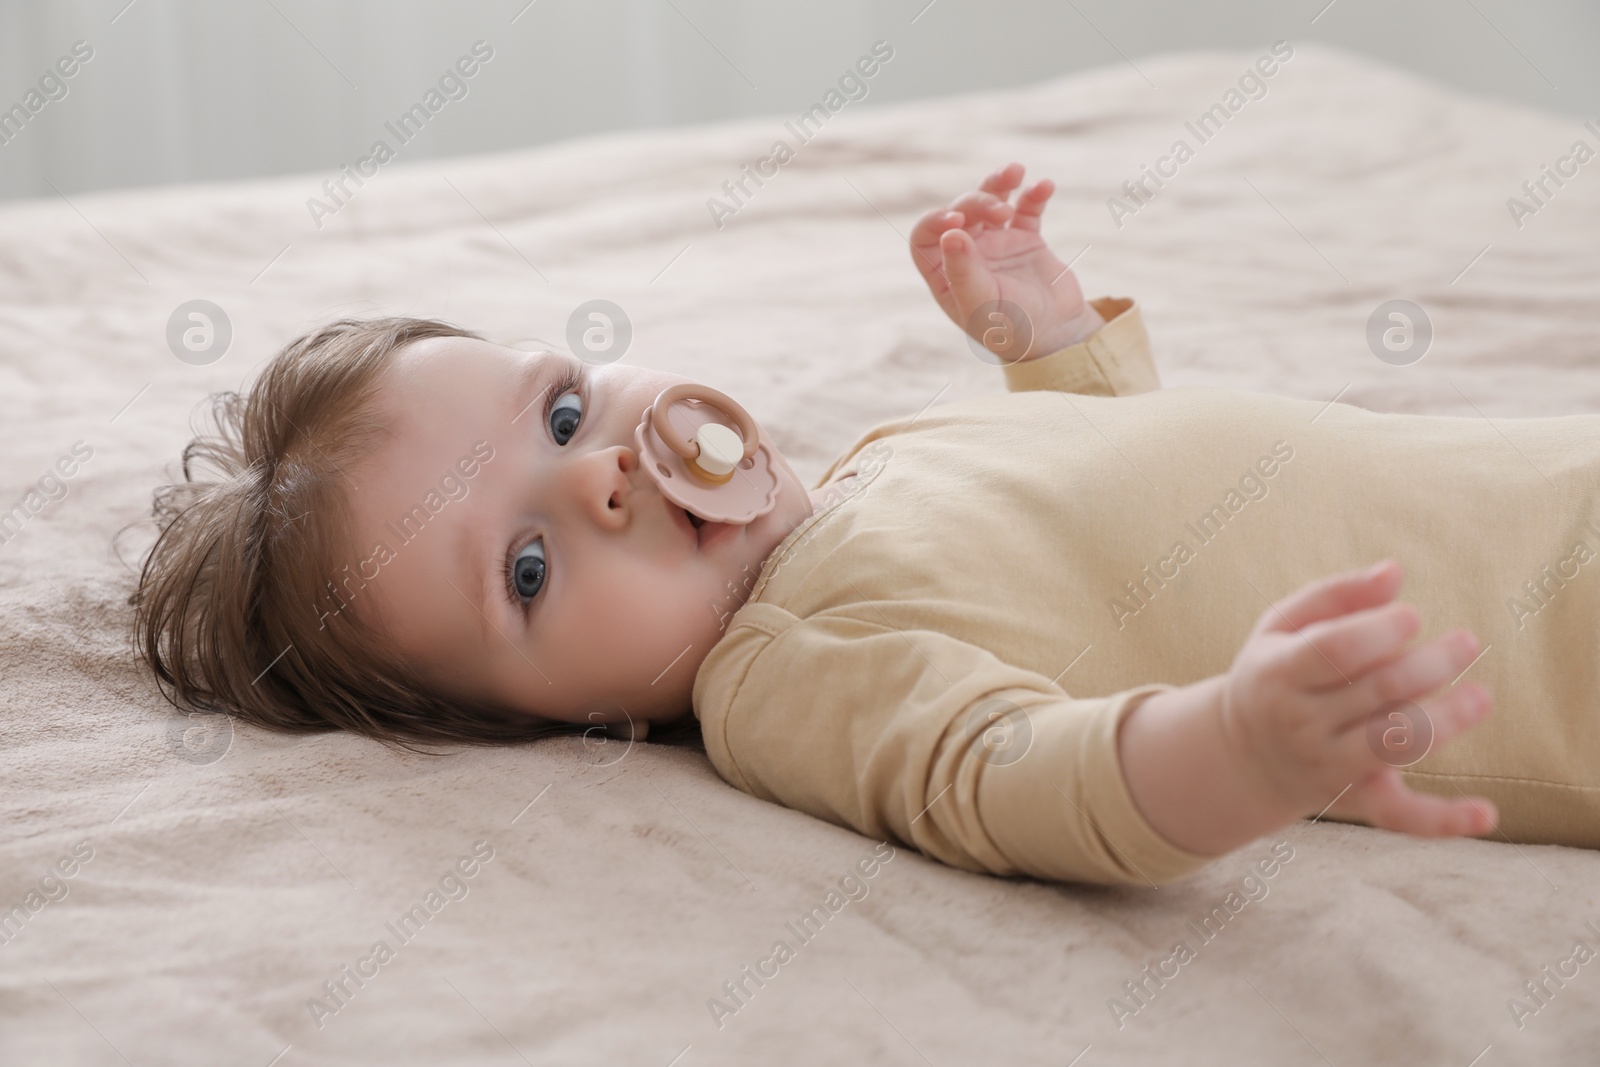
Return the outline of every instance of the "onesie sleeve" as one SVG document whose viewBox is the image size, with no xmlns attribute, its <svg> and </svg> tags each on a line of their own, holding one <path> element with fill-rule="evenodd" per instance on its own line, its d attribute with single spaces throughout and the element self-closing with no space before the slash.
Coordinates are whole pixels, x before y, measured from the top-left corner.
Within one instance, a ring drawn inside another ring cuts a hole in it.
<svg viewBox="0 0 1600 1067">
<path fill-rule="evenodd" d="M 1161 387 L 1138 306 L 1132 298 L 1104 297 L 1089 302 L 1106 321 L 1104 326 L 1083 341 L 1035 359 L 1003 366 L 1003 371 L 1008 391 L 1053 390 L 1104 396 L 1121 396 L 1157 390 Z"/>
<path fill-rule="evenodd" d="M 717 677 L 697 681 L 696 700 L 708 754 L 722 777 L 749 793 L 880 839 L 894 839 L 952 866 L 972 871 L 1076 882 L 1159 886 L 1178 879 L 1215 858 L 1190 853 L 1163 840 L 1138 811 L 1123 779 L 1116 749 L 1117 727 L 1138 702 L 1171 686 L 1154 682 L 1105 697 L 1072 699 L 1043 676 L 996 659 L 990 652 L 935 631 L 896 629 L 864 608 L 857 614 L 825 613 L 801 620 L 774 605 L 751 604 L 725 635 Z"/>
</svg>

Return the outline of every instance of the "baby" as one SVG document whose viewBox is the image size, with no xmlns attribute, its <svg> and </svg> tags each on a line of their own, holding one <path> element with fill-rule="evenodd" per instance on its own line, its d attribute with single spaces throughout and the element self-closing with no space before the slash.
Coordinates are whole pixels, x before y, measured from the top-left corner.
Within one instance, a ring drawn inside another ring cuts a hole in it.
<svg viewBox="0 0 1600 1067">
<path fill-rule="evenodd" d="M 1600 581 L 1558 563 L 1590 535 L 1600 427 L 1591 415 L 1485 425 L 1485 420 L 1399 415 L 1229 390 L 1160 389 L 1136 303 L 1123 297 L 1085 301 L 1079 282 L 1039 236 L 1051 182 L 1027 185 L 1015 162 L 914 225 L 911 256 L 943 310 L 1000 364 L 1007 392 L 928 409 L 870 430 L 808 487 L 771 448 L 778 484 L 774 506 L 746 525 L 705 521 L 669 500 L 642 466 L 633 431 L 664 389 L 685 379 L 663 371 L 515 350 L 435 320 L 337 321 L 283 348 L 248 392 L 215 397 L 217 432 L 184 450 L 184 483 L 159 489 L 154 513 L 162 527 L 133 598 L 140 651 L 177 706 L 222 711 L 280 731 L 346 729 L 393 743 L 508 742 L 600 726 L 634 740 L 701 736 L 715 770 L 738 788 L 970 870 L 1097 883 L 1162 884 L 1298 819 L 1320 815 L 1430 837 L 1501 832 L 1511 839 L 1600 846 L 1594 673 Z M 1490 688 L 1517 695 L 1517 720 L 1461 735 L 1490 715 Z M 1416 574 L 1415 605 L 1396 600 L 1404 559 Z M 1417 641 L 1424 614 L 1459 626 Z M 202 458 L 220 471 L 211 481 L 190 470 Z"/>
</svg>

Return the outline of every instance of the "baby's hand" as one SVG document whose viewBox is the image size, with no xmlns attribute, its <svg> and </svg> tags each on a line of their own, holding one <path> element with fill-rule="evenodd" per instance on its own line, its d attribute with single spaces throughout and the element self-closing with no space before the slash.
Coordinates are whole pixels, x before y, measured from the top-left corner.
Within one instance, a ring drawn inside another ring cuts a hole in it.
<svg viewBox="0 0 1600 1067">
<path fill-rule="evenodd" d="M 956 198 L 948 207 L 927 212 L 916 222 L 910 237 L 912 257 L 941 307 L 957 325 L 1007 363 L 1040 357 L 1084 339 L 1105 324 L 1102 316 L 1086 303 L 1075 274 L 1053 254 L 1040 235 L 1040 216 L 1055 187 L 1049 179 L 1041 179 L 1022 191 L 1013 205 L 1008 197 L 1020 185 L 1025 168 L 1013 162 L 985 178 L 978 189 Z M 1016 323 L 981 312 L 983 305 L 1002 300 L 1018 307 L 1027 321 Z"/>
<path fill-rule="evenodd" d="M 1117 748 L 1130 794 L 1153 828 L 1172 844 L 1195 853 L 1214 857 L 1305 817 L 1327 811 L 1381 828 L 1422 836 L 1476 835 L 1490 830 L 1497 820 L 1496 808 L 1486 797 L 1445 797 L 1413 792 L 1398 771 L 1451 740 L 1490 714 L 1491 696 L 1474 681 L 1434 695 L 1472 663 L 1480 648 L 1472 633 L 1459 629 L 1407 650 L 1421 623 L 1414 606 L 1392 602 L 1404 573 L 1397 563 L 1387 561 L 1369 570 L 1344 573 L 1312 583 L 1278 601 L 1263 613 L 1227 672 L 1180 688 L 1165 690 L 1143 700 L 1122 720 Z M 1412 750 L 1392 745 L 1411 731 Z"/>
<path fill-rule="evenodd" d="M 1472 633 L 1460 628 L 1407 650 L 1421 623 L 1415 607 L 1393 599 L 1404 573 L 1398 564 L 1388 560 L 1373 569 L 1336 575 L 1300 589 L 1265 612 L 1237 656 L 1221 691 L 1220 721 L 1225 745 L 1235 754 L 1237 769 L 1303 815 L 1318 813 L 1349 785 L 1332 810 L 1379 827 L 1421 836 L 1481 834 L 1495 825 L 1494 805 L 1487 798 L 1446 798 L 1409 790 L 1397 768 L 1409 765 L 1489 716 L 1492 698 L 1482 686 L 1470 681 L 1441 695 L 1434 695 L 1473 662 L 1481 647 Z"/>
</svg>

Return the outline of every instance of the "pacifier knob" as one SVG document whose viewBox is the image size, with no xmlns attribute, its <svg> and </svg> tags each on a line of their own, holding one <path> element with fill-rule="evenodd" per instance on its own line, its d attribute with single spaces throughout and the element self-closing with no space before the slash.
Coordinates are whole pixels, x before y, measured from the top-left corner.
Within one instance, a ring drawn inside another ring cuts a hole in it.
<svg viewBox="0 0 1600 1067">
<path fill-rule="evenodd" d="M 694 439 L 699 455 L 685 460 L 685 465 L 695 474 L 714 484 L 722 484 L 732 478 L 734 469 L 744 457 L 744 442 L 737 432 L 720 423 L 710 422 L 699 427 Z"/>
</svg>

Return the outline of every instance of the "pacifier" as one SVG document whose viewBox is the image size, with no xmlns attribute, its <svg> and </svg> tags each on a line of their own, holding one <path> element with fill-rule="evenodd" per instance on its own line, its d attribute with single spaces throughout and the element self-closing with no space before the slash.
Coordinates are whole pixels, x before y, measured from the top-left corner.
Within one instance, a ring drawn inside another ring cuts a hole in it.
<svg viewBox="0 0 1600 1067">
<path fill-rule="evenodd" d="M 775 507 L 779 485 L 769 447 L 760 441 L 757 424 L 741 406 L 717 390 L 697 384 L 679 383 L 664 389 L 646 411 L 634 434 L 644 469 L 668 499 L 706 521 L 744 525 Z"/>
</svg>

